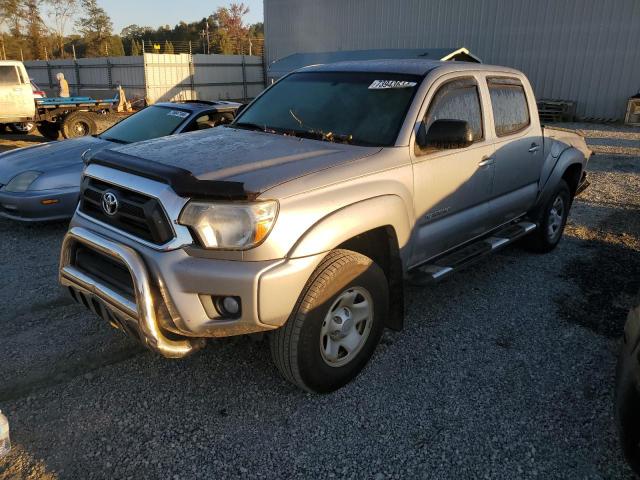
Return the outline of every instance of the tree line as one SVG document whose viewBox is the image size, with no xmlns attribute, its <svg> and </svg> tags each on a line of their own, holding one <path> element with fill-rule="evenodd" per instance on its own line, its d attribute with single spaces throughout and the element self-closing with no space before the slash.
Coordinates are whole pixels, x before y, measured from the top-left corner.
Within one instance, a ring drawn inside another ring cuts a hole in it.
<svg viewBox="0 0 640 480">
<path fill-rule="evenodd" d="M 182 21 L 173 26 L 167 25 L 156 28 L 129 24 L 118 34 L 114 33 L 111 18 L 96 0 L 0 0 L 0 58 L 25 60 L 107 56 L 140 55 L 143 51 L 154 53 L 209 53 L 262 55 L 264 32 L 262 23 L 246 25 L 243 18 L 250 10 L 243 3 L 232 3 L 227 7 L 221 7 L 206 18 L 190 23 Z"/>
</svg>

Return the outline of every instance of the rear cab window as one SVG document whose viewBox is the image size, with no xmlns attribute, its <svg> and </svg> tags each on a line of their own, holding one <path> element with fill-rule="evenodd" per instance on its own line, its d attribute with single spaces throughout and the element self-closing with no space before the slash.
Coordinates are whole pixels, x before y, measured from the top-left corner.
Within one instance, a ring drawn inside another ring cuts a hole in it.
<svg viewBox="0 0 640 480">
<path fill-rule="evenodd" d="M 2 65 L 0 68 L 0 85 L 18 85 L 21 83 L 19 78 L 17 68 L 13 65 Z"/>
<path fill-rule="evenodd" d="M 530 114 L 527 97 L 521 81 L 515 78 L 507 77 L 487 77 L 487 83 L 490 95 L 495 127 L 495 132 L 498 137 L 502 137 L 514 134 L 524 130 L 531 124 Z"/>
</svg>

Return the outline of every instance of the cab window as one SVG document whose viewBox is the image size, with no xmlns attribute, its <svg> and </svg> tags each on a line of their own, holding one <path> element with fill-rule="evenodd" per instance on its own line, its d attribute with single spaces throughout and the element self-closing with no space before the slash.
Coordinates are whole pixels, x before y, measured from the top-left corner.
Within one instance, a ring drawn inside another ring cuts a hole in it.
<svg viewBox="0 0 640 480">
<path fill-rule="evenodd" d="M 473 132 L 474 143 L 484 138 L 482 113 L 479 92 L 477 83 L 474 78 L 469 77 L 465 77 L 450 81 L 440 86 L 432 100 L 424 119 L 426 130 L 437 120 L 445 119 L 466 121 Z"/>
<path fill-rule="evenodd" d="M 518 79 L 498 77 L 489 77 L 487 81 L 490 94 L 495 126 L 496 134 L 499 137 L 510 135 L 523 130 L 530 125 L 530 116 L 527 99 L 522 83 Z"/>
<path fill-rule="evenodd" d="M 15 66 L 11 65 L 0 66 L 0 85 L 17 85 L 21 83 L 19 79 L 17 70 Z"/>
</svg>

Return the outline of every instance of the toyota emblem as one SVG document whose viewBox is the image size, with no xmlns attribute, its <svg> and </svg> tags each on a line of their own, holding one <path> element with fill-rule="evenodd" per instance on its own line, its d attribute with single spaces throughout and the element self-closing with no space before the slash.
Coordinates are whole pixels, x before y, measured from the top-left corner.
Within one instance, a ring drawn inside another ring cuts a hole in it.
<svg viewBox="0 0 640 480">
<path fill-rule="evenodd" d="M 108 191 L 103 194 L 102 199 L 102 208 L 105 213 L 109 216 L 113 216 L 117 213 L 119 208 L 119 204 L 117 196 L 111 191 Z"/>
</svg>

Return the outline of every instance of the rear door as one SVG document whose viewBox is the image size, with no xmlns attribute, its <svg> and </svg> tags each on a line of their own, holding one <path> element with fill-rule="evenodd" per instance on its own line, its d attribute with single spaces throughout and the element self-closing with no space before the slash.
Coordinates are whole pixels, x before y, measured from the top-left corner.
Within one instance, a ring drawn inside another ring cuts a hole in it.
<svg viewBox="0 0 640 480">
<path fill-rule="evenodd" d="M 0 64 L 0 122 L 15 122 L 24 121 L 33 117 L 35 113 L 35 109 L 34 98 L 31 84 L 25 70 L 21 65 L 13 63 L 14 64 Z"/>
<path fill-rule="evenodd" d="M 482 234 L 487 230 L 488 203 L 491 197 L 493 176 L 493 139 L 486 135 L 487 126 L 479 79 L 473 73 L 448 75 L 436 81 L 427 97 L 428 104 L 423 119 L 427 130 L 435 120 L 444 119 L 463 120 L 469 123 L 474 133 L 474 143 L 468 147 L 435 151 L 422 151 L 416 146 L 413 150 L 414 188 L 414 205 L 416 217 L 412 263 L 417 264 Z"/>
<path fill-rule="evenodd" d="M 492 198 L 489 208 L 491 226 L 496 227 L 516 218 L 529 210 L 534 203 L 538 192 L 538 183 L 543 161 L 543 141 L 539 120 L 530 114 L 536 111 L 532 106 L 533 94 L 528 84 L 516 77 L 488 75 L 486 79 L 491 105 L 495 139 L 495 175 Z"/>
</svg>

